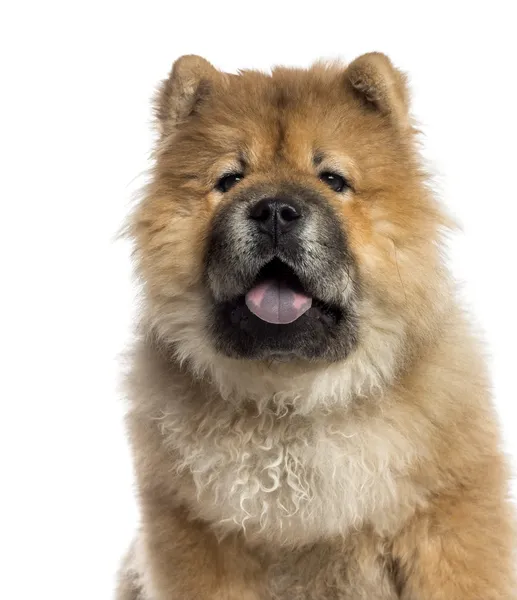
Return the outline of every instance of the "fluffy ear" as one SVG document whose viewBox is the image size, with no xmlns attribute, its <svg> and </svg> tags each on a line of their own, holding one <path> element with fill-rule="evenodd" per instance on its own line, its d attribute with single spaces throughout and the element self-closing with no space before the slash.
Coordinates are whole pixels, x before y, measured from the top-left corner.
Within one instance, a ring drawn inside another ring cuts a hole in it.
<svg viewBox="0 0 517 600">
<path fill-rule="evenodd" d="M 409 111 L 409 97 L 405 75 L 393 66 L 389 58 L 381 53 L 374 52 L 362 55 L 353 61 L 346 70 L 346 77 L 353 89 L 369 104 L 380 113 L 389 117 L 399 128 L 404 129 L 410 126 Z"/>
<path fill-rule="evenodd" d="M 220 73 L 204 58 L 194 55 L 186 55 L 177 59 L 174 63 L 169 77 L 162 82 L 155 99 L 155 113 L 162 136 L 173 132 L 177 125 L 191 114 L 200 100 L 208 93 L 212 82 Z"/>
</svg>

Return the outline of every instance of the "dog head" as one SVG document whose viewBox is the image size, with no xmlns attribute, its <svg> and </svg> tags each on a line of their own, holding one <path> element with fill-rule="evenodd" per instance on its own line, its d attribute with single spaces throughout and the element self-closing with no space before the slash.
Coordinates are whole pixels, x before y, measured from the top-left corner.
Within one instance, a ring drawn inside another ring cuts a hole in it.
<svg viewBox="0 0 517 600">
<path fill-rule="evenodd" d="M 418 158 L 405 78 L 384 55 L 372 52 L 346 66 L 318 64 L 307 70 L 276 68 L 270 75 L 248 70 L 235 75 L 220 72 L 199 56 L 180 57 L 156 97 L 156 113 L 159 133 L 151 182 L 132 217 L 130 229 L 135 242 L 138 271 L 144 283 L 149 327 L 181 357 L 202 369 L 222 361 L 242 374 L 253 364 L 303 365 L 302 370 L 346 365 L 376 379 L 391 376 L 418 340 L 432 335 L 446 298 L 446 277 L 440 255 L 440 231 L 446 221 L 426 187 L 426 177 Z"/>
</svg>

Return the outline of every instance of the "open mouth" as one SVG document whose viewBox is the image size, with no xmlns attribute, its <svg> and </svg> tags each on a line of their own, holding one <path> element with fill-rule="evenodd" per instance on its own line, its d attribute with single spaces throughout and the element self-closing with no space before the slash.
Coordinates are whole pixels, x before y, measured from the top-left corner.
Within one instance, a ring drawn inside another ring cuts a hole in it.
<svg viewBox="0 0 517 600">
<path fill-rule="evenodd" d="M 287 265 L 280 260 L 275 258 L 261 269 L 253 285 L 244 298 L 245 303 L 250 312 L 264 322 L 279 325 L 286 325 L 296 321 L 310 310 L 312 314 L 329 325 L 336 324 L 340 318 L 340 310 L 325 303 L 318 299 L 311 296 L 309 292 L 305 290 L 296 273 Z"/>
</svg>

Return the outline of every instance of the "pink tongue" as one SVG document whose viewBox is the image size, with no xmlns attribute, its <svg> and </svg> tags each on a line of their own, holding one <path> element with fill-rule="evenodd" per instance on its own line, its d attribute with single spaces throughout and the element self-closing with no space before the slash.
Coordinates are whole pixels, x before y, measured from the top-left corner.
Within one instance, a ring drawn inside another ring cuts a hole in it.
<svg viewBox="0 0 517 600">
<path fill-rule="evenodd" d="M 269 280 L 261 283 L 254 287 L 246 294 L 245 301 L 247 306 L 251 312 L 261 319 L 269 323 L 278 324 L 287 324 L 296 320 L 301 316 L 311 307 L 313 299 L 301 293 L 296 292 L 285 284 L 277 281 Z"/>
</svg>

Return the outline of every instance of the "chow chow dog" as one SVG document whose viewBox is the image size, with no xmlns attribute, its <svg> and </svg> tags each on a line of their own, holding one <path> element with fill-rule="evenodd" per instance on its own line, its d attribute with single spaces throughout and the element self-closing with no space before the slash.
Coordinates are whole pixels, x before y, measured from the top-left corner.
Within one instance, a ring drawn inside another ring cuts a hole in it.
<svg viewBox="0 0 517 600">
<path fill-rule="evenodd" d="M 418 133 L 411 119 L 407 79 L 384 54 L 370 52 L 347 65 L 318 63 L 308 69 L 275 68 L 270 74 L 250 70 L 228 75 L 198 56 L 179 57 L 156 96 L 155 111 L 158 130 L 151 180 L 129 219 L 127 233 L 133 241 L 136 272 L 142 287 L 141 319 L 127 377 L 128 431 L 133 452 L 141 517 L 140 530 L 123 563 L 117 591 L 118 600 L 354 600 L 508 600 L 515 597 L 512 510 L 507 496 L 509 480 L 480 344 L 460 304 L 443 256 L 444 238 L 454 224 L 435 199 L 418 151 Z"/>
</svg>

